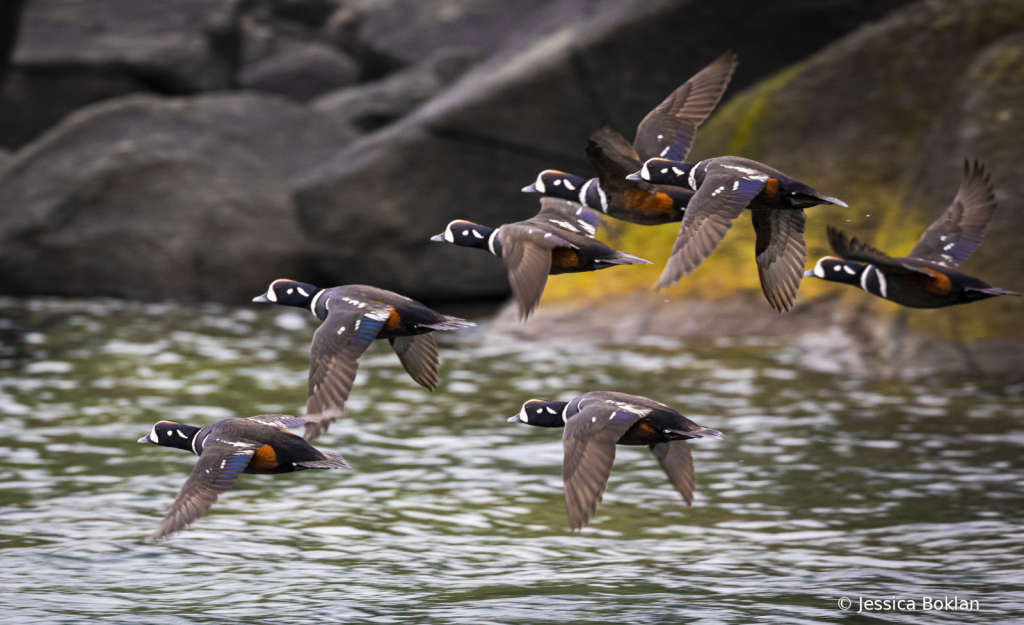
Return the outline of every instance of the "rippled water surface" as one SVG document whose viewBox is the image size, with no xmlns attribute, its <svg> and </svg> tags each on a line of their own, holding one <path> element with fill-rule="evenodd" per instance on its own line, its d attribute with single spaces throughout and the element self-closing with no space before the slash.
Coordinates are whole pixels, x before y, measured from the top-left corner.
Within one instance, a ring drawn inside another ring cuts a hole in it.
<svg viewBox="0 0 1024 625">
<path fill-rule="evenodd" d="M 310 471 L 282 476 L 245 476 L 192 528 L 154 545 L 141 542 L 156 527 L 195 462 L 186 452 L 135 443 L 160 418 L 205 425 L 221 418 L 303 410 L 309 340 L 316 321 L 306 312 L 279 308 L 241 309 L 8 300 L 0 303 L 0 605 L 5 623 L 360 623 L 614 623 L 1019 622 L 1024 616 L 1024 386 L 1016 379 L 850 380 L 794 369 L 778 345 L 730 343 L 680 345 L 653 338 L 628 347 L 520 344 L 489 345 L 477 335 L 442 338 L 442 387 L 432 395 L 414 384 L 379 340 L 362 361 L 347 418 L 317 444 L 344 453 L 353 472 Z M 568 532 L 562 495 L 560 431 L 505 423 L 531 397 L 558 399 L 601 388 L 657 398 L 728 438 L 693 443 L 699 486 L 694 507 L 685 507 L 645 448 L 620 448 L 604 504 L 581 535 Z M 922 596 L 976 599 L 979 612 L 922 611 Z M 856 614 L 860 598 L 915 600 L 915 609 Z M 836 607 L 841 597 L 852 598 L 851 611 Z"/>
</svg>

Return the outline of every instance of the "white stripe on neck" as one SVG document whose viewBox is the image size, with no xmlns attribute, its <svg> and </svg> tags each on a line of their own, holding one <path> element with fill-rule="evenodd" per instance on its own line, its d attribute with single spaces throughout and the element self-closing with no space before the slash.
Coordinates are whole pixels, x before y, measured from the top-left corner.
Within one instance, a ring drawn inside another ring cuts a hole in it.
<svg viewBox="0 0 1024 625">
<path fill-rule="evenodd" d="M 313 298 L 310 305 L 310 309 L 313 315 L 316 316 L 315 308 L 319 298 L 320 298 L 327 289 L 320 289 Z"/>
<path fill-rule="evenodd" d="M 493 255 L 497 256 L 494 246 L 494 240 L 497 235 L 500 227 L 494 230 L 488 239 L 488 249 Z"/>
</svg>

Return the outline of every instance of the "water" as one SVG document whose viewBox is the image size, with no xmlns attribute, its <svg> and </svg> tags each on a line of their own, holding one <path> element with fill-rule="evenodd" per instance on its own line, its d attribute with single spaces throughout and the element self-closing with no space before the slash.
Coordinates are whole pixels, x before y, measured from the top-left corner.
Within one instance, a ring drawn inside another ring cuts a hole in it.
<svg viewBox="0 0 1024 625">
<path fill-rule="evenodd" d="M 381 341 L 362 360 L 348 418 L 317 443 L 344 454 L 356 471 L 243 477 L 205 516 L 185 531 L 155 545 L 141 542 L 157 525 L 194 464 L 188 453 L 135 443 L 160 418 L 202 425 L 227 417 L 302 410 L 312 317 L 298 310 L 7 300 L 0 303 L 0 598 L 5 623 L 521 623 L 865 623 L 1022 622 L 1024 618 L 1024 448 L 1024 385 L 1018 380 L 939 379 L 909 382 L 840 379 L 787 366 L 780 344 L 729 342 L 682 345 L 651 339 L 629 347 L 481 344 L 478 337 L 442 336 L 442 387 L 432 395 L 414 384 Z M 583 534 L 568 533 L 560 477 L 560 431 L 505 423 L 527 398 L 563 399 L 594 389 L 619 390 L 658 398 L 728 437 L 693 444 L 699 484 L 695 506 L 686 509 L 645 448 L 620 448 L 605 501 Z M 922 611 L 922 596 L 977 600 L 979 612 Z M 915 600 L 915 609 L 856 614 L 859 598 Z M 836 607 L 841 596 L 854 601 L 849 612 Z"/>
</svg>

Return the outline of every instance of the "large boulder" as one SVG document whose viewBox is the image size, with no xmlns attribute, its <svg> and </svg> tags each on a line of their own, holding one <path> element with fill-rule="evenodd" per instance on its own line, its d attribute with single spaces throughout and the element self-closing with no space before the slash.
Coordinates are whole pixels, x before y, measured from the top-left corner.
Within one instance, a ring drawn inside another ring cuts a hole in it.
<svg viewBox="0 0 1024 625">
<path fill-rule="evenodd" d="M 0 288 L 4 293 L 119 297 L 148 300 L 208 300 L 238 302 L 261 291 L 270 279 L 307 273 L 309 246 L 296 215 L 291 193 L 297 178 L 353 138 L 346 124 L 278 97 L 242 94 L 176 98 L 130 96 L 84 109 L 17 154 L 0 171 L 0 223 Z"/>
<path fill-rule="evenodd" d="M 354 144 L 306 178 L 297 192 L 299 209 L 310 236 L 320 243 L 317 267 L 341 283 L 368 280 L 418 298 L 445 299 L 503 295 L 508 289 L 501 264 L 493 259 L 466 257 L 477 253 L 428 242 L 453 218 L 464 218 L 494 225 L 526 218 L 538 210 L 537 200 L 518 191 L 544 168 L 560 168 L 587 174 L 590 168 L 582 153 L 589 133 L 609 121 L 630 135 L 644 114 L 701 67 L 727 49 L 737 50 L 743 63 L 735 81 L 740 85 L 795 61 L 866 20 L 878 16 L 902 2 L 832 2 L 825 8 L 805 3 L 765 3 L 733 0 L 712 5 L 693 2 L 601 3 L 588 20 L 564 21 L 558 29 L 526 46 L 512 45 L 475 67 L 458 82 L 407 117 Z M 558 3 L 563 11 L 580 3 Z"/>
<path fill-rule="evenodd" d="M 52 125 L 70 111 L 89 103 L 135 91 L 155 91 L 163 93 L 184 93 L 227 88 L 233 83 L 237 31 L 235 3 L 225 0 L 162 0 L 156 3 L 133 0 L 31 0 L 24 11 L 10 75 L 0 95 L 0 146 L 17 147 Z"/>
<path fill-rule="evenodd" d="M 290 48 L 280 54 L 259 60 L 241 69 L 238 79 L 239 86 L 246 88 L 284 95 L 299 101 L 308 101 L 322 94 L 354 84 L 359 79 L 360 69 L 354 58 L 324 44 L 311 43 Z"/>
</svg>

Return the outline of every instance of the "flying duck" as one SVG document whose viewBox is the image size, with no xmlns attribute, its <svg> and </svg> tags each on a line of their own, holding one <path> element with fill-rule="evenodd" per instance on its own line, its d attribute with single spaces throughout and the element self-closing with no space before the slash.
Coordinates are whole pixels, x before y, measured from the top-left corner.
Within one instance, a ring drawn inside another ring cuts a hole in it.
<svg viewBox="0 0 1024 625">
<path fill-rule="evenodd" d="M 180 531 L 204 514 L 223 493 L 231 488 L 240 474 L 277 474 L 313 469 L 350 468 L 341 455 L 317 449 L 286 429 L 305 424 L 305 419 L 282 415 L 261 415 L 248 418 L 226 419 L 205 427 L 199 427 L 166 420 L 156 423 L 149 434 L 138 439 L 138 443 L 148 443 L 190 451 L 199 457 L 191 473 L 175 499 L 169 512 L 149 540 L 155 540 Z"/>
<path fill-rule="evenodd" d="M 532 399 L 524 403 L 519 413 L 507 421 L 541 427 L 563 428 L 563 478 L 569 525 L 573 531 L 585 527 L 602 498 L 609 479 L 617 445 L 648 446 L 673 485 L 688 505 L 692 505 L 696 481 L 690 447 L 686 441 L 695 438 L 724 438 L 717 430 L 698 425 L 667 406 L 647 398 L 615 392 L 596 391 L 580 395 L 568 402 Z"/>
<path fill-rule="evenodd" d="M 387 339 L 407 372 L 420 385 L 432 391 L 437 388 L 439 365 L 437 344 L 431 332 L 438 330 L 453 330 L 476 326 L 472 322 L 438 313 L 420 303 L 390 291 L 367 286 L 352 285 L 323 289 L 312 285 L 290 280 L 275 280 L 265 294 L 255 297 L 253 302 L 266 302 L 308 309 L 323 322 L 314 334 L 311 348 L 305 436 L 311 441 L 327 430 L 330 424 L 342 415 L 357 371 L 359 358 L 374 339 Z"/>
<path fill-rule="evenodd" d="M 554 170 L 546 170 L 540 173 L 534 183 L 524 188 L 523 192 L 538 192 L 549 196 L 576 201 L 616 219 L 643 225 L 656 225 L 682 221 L 684 210 L 694 193 L 690 190 L 627 179 L 627 175 L 638 170 L 646 159 L 658 157 L 684 161 L 691 148 L 697 129 L 716 107 L 729 83 L 738 63 L 736 55 L 730 52 L 721 56 L 679 87 L 645 117 L 637 128 L 635 140 L 632 144 L 608 125 L 596 131 L 589 138 L 586 154 L 598 173 L 598 178 L 586 180 L 581 177 Z"/>
<path fill-rule="evenodd" d="M 645 260 L 610 248 L 593 238 L 600 218 L 595 212 L 577 203 L 556 198 L 542 197 L 541 211 L 530 219 L 493 228 L 462 220 L 451 221 L 442 234 L 434 236 L 431 240 L 487 250 L 504 261 L 513 293 L 518 304 L 521 320 L 526 320 L 537 306 L 545 287 L 548 275 L 594 271 L 618 265 L 651 264 Z"/>
<path fill-rule="evenodd" d="M 670 257 L 655 288 L 666 288 L 694 270 L 713 252 L 737 217 L 746 209 L 750 209 L 756 234 L 755 254 L 762 290 L 771 305 L 779 312 L 791 310 L 806 262 L 806 248 L 803 235 L 806 216 L 802 209 L 822 204 L 847 205 L 838 199 L 822 195 L 807 185 L 757 161 L 733 156 L 727 156 L 703 160 L 694 164 L 663 159 L 649 159 L 640 170 L 627 179 L 684 187 L 696 192 L 688 207 Z"/>
<path fill-rule="evenodd" d="M 993 183 L 983 166 L 976 161 L 972 165 L 966 161 L 964 179 L 952 203 L 924 233 L 917 244 L 905 258 L 894 258 L 854 238 L 849 238 L 838 229 L 827 226 L 829 244 L 839 257 L 822 257 L 805 276 L 854 285 L 872 294 L 909 308 L 939 308 L 978 301 L 1002 295 L 1020 295 L 1014 292 L 995 287 L 959 271 L 959 265 L 977 249 L 997 207 Z"/>
</svg>

